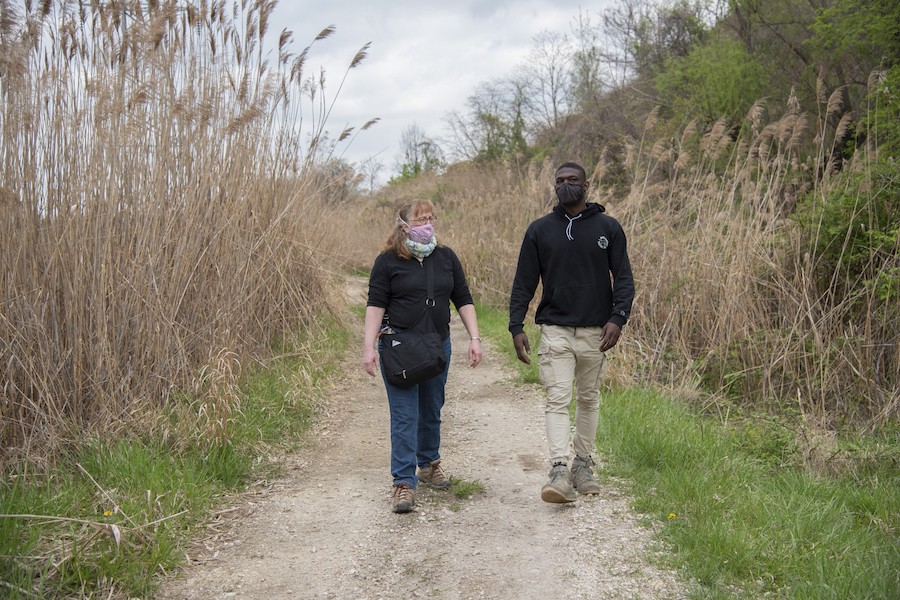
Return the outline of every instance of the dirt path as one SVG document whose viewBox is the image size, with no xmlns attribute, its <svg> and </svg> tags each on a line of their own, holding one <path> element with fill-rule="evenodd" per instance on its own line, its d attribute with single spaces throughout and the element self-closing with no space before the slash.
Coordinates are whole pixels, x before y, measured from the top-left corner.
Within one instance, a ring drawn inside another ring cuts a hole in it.
<svg viewBox="0 0 900 600">
<path fill-rule="evenodd" d="M 399 515 L 390 512 L 389 419 L 383 383 L 366 375 L 357 352 L 347 360 L 344 378 L 335 386 L 328 403 L 328 416 L 319 424 L 313 448 L 288 458 L 285 478 L 258 486 L 259 492 L 222 516 L 222 523 L 211 525 L 211 536 L 190 557 L 192 563 L 179 578 L 166 583 L 157 594 L 157 599 L 315 599 L 364 600 L 436 597 L 447 599 L 553 599 L 574 598 L 669 599 L 685 597 L 675 574 L 648 564 L 646 556 L 655 549 L 649 531 L 638 525 L 621 490 L 605 486 L 600 495 L 566 505 L 545 504 L 538 496 L 548 474 L 543 427 L 542 393 L 538 387 L 514 387 L 504 361 L 486 344 L 484 362 L 474 370 L 466 366 L 467 337 L 454 312 L 452 358 L 442 429 L 442 463 L 451 475 L 484 483 L 485 491 L 465 500 L 419 486 L 417 512 Z M 351 302 L 365 302 L 364 281 L 348 292 Z"/>
</svg>

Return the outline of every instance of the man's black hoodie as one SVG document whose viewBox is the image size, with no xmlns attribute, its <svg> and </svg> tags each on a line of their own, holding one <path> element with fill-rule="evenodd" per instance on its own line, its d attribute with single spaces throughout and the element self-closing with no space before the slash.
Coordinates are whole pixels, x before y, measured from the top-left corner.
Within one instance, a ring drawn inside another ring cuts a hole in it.
<svg viewBox="0 0 900 600">
<path fill-rule="evenodd" d="M 549 214 L 532 222 L 525 233 L 511 294 L 509 330 L 513 336 L 523 331 L 524 318 L 539 282 L 543 284 L 542 298 L 535 314 L 535 323 L 573 327 L 604 326 L 609 320 L 622 328 L 629 318 L 635 291 L 624 231 L 615 219 L 604 214 L 605 209 L 597 203 L 587 203 L 586 208 L 574 218 L 558 203 Z"/>
</svg>

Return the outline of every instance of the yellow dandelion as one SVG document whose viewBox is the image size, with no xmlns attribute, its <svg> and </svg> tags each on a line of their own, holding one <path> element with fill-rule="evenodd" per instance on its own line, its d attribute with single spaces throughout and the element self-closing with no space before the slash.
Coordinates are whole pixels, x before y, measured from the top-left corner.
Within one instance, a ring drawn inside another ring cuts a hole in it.
<svg viewBox="0 0 900 600">
<path fill-rule="evenodd" d="M 103 512 L 104 516 L 110 516 L 114 514 L 113 511 L 107 510 Z"/>
<path fill-rule="evenodd" d="M 670 513 L 668 516 L 669 519 L 674 519 L 678 516 L 674 513 Z"/>
</svg>

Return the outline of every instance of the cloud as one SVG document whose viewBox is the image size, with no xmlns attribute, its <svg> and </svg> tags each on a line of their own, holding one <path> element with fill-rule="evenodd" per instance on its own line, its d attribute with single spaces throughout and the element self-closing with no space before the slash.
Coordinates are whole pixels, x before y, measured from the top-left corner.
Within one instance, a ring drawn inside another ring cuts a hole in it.
<svg viewBox="0 0 900 600">
<path fill-rule="evenodd" d="M 326 25 L 336 25 L 336 34 L 314 44 L 308 60 L 310 68 L 325 67 L 328 78 L 327 94 L 332 98 L 357 51 L 367 42 L 372 42 L 367 57 L 359 66 L 348 73 L 329 119 L 328 129 L 335 135 L 347 125 L 358 127 L 378 116 L 382 121 L 355 138 L 349 147 L 337 149 L 347 161 L 358 162 L 377 153 L 388 169 L 393 170 L 401 132 L 414 122 L 428 135 L 437 138 L 445 134 L 444 117 L 449 110 L 465 110 L 466 101 L 478 83 L 506 76 L 527 55 L 533 36 L 544 30 L 568 32 L 581 7 L 578 2 L 562 0 L 529 0 L 514 2 L 506 0 L 468 1 L 441 4 L 407 0 L 388 2 L 352 0 L 335 3 L 305 0 L 281 3 L 275 10 L 276 37 L 283 27 L 293 31 L 297 51 L 308 45 Z"/>
</svg>

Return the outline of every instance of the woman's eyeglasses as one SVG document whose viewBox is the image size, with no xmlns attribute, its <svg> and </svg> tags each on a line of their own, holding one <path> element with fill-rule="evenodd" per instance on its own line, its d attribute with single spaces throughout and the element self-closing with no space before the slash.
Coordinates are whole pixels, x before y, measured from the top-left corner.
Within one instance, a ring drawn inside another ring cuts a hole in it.
<svg viewBox="0 0 900 600">
<path fill-rule="evenodd" d="M 414 219 L 413 222 L 419 225 L 424 225 L 428 223 L 430 223 L 434 224 L 436 221 L 436 217 L 432 216 L 430 217 L 423 217 L 418 219 Z"/>
</svg>

